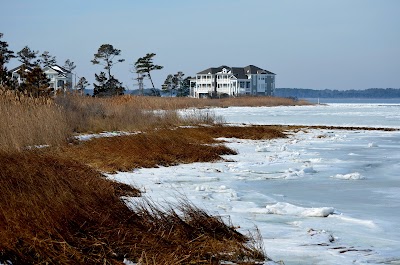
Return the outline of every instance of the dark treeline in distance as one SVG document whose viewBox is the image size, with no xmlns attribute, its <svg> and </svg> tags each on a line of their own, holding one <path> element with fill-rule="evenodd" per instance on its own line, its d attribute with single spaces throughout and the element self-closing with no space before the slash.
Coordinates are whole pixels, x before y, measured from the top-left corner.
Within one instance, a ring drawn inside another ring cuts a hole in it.
<svg viewBox="0 0 400 265">
<path fill-rule="evenodd" d="M 363 90 L 332 90 L 328 89 L 322 90 L 307 89 L 297 88 L 275 88 L 274 95 L 278 97 L 303 98 L 400 98 L 400 89 L 390 88 L 371 88 Z"/>
</svg>

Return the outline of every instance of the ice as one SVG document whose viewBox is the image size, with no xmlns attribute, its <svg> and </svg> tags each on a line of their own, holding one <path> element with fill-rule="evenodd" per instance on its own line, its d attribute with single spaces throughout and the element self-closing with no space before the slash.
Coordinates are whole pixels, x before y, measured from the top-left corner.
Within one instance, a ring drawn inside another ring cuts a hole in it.
<svg viewBox="0 0 400 265">
<path fill-rule="evenodd" d="M 267 205 L 266 208 L 266 212 L 264 213 L 271 214 L 286 215 L 290 215 L 308 217 L 326 217 L 335 212 L 335 209 L 331 207 L 310 208 L 306 208 L 283 202 L 278 202 L 278 203 L 271 205 Z"/>
<path fill-rule="evenodd" d="M 334 176 L 330 176 L 333 178 L 345 180 L 361 180 L 366 178 L 363 176 L 358 172 L 353 172 L 355 173 L 343 174 L 345 175 L 341 174 L 337 174 Z"/>
<path fill-rule="evenodd" d="M 220 216 L 230 216 L 234 226 L 240 226 L 239 231 L 245 233 L 256 225 L 260 230 L 266 252 L 275 261 L 281 260 L 286 264 L 396 264 L 400 258 L 400 131 L 339 130 L 327 129 L 303 129 L 284 138 L 269 141 L 261 140 L 224 139 L 230 148 L 237 150 L 238 155 L 223 156 L 226 160 L 213 163 L 199 163 L 151 169 L 138 169 L 134 171 L 109 175 L 109 178 L 131 184 L 146 192 L 144 196 L 149 197 L 156 202 L 177 202 L 182 196 L 213 214 Z M 393 111 L 393 107 L 373 105 L 336 105 L 264 108 L 226 108 L 213 110 L 217 115 L 222 114 L 228 123 L 325 125 L 400 128 L 400 112 Z"/>
</svg>

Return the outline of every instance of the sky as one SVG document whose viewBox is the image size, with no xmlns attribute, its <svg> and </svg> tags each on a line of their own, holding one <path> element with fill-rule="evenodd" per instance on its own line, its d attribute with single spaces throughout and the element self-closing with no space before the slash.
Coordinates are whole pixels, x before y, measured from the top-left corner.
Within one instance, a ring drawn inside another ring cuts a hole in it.
<svg viewBox="0 0 400 265">
<path fill-rule="evenodd" d="M 45 51 L 56 57 L 59 65 L 63 65 L 67 58 L 77 65 L 75 71 L 78 78 L 84 76 L 92 85 L 95 74 L 105 70 L 99 65 L 93 65 L 91 61 L 101 44 L 110 44 L 121 51 L 120 58 L 126 61 L 115 65 L 110 72 L 128 89 L 137 89 L 133 64 L 147 53 L 156 53 L 153 63 L 164 66 L 163 70 L 154 71 L 152 75 L 156 87 L 160 87 L 168 75 L 181 71 L 187 76 L 192 76 L 205 69 L 222 65 L 243 67 L 251 64 L 276 73 L 276 87 L 323 89 L 335 89 L 400 88 L 400 0 L 220 0 L 113 0 L 60 0 L 56 1 L 42 0 L 0 0 L 0 30 L 10 49 L 16 52 L 26 46 L 41 53 Z M 8 64 L 9 69 L 20 64 L 15 58 Z M 144 86 L 152 87 L 147 80 Z"/>
</svg>

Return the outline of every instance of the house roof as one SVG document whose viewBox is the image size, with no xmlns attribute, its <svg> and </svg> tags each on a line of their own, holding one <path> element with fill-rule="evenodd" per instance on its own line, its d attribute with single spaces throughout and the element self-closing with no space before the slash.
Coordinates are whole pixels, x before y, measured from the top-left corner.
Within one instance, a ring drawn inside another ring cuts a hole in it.
<svg viewBox="0 0 400 265">
<path fill-rule="evenodd" d="M 215 74 L 222 71 L 223 68 L 226 68 L 229 72 L 230 70 L 232 74 L 239 79 L 247 79 L 246 75 L 251 74 L 275 74 L 267 70 L 258 67 L 253 65 L 249 65 L 245 67 L 231 67 L 224 65 L 223 65 L 219 67 L 213 67 L 209 68 L 197 73 L 198 74 Z"/>
<path fill-rule="evenodd" d="M 53 70 L 59 74 L 63 76 L 67 76 L 65 75 L 71 72 L 68 70 L 56 64 L 54 65 L 48 66 L 43 68 L 43 71 L 46 71 L 46 69 L 51 69 Z M 25 65 L 23 64 L 20 65 L 10 70 L 10 72 L 15 72 L 17 71 Z M 30 67 L 26 67 L 26 70 L 29 71 L 33 68 Z"/>
<path fill-rule="evenodd" d="M 265 70 L 253 65 L 249 65 L 245 67 L 244 66 L 245 73 L 248 74 L 272 74 L 276 75 L 275 74 L 267 70 Z"/>
<path fill-rule="evenodd" d="M 10 72 L 12 72 L 10 73 L 16 72 L 20 70 L 20 68 L 23 68 L 21 67 L 25 65 L 23 64 L 22 64 L 8 71 Z M 30 67 L 26 67 L 26 71 L 30 71 L 32 69 Z"/>
<path fill-rule="evenodd" d="M 51 69 L 57 72 L 57 73 L 65 75 L 66 74 L 70 73 L 71 72 L 66 69 L 56 64 L 52 65 L 51 65 L 44 68 L 43 70 L 46 71 L 46 69 Z"/>
</svg>

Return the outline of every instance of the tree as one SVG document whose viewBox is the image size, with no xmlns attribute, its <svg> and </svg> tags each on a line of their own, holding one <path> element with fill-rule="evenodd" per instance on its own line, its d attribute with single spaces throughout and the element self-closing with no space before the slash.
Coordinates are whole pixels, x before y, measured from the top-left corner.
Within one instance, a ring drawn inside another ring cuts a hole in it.
<svg viewBox="0 0 400 265">
<path fill-rule="evenodd" d="M 86 79 L 85 77 L 81 77 L 75 87 L 77 89 L 81 92 L 82 96 L 84 94 L 84 90 L 89 84 L 89 83 Z"/>
<path fill-rule="evenodd" d="M 122 83 L 120 82 L 112 76 L 111 76 L 110 80 L 109 78 L 108 80 L 105 72 L 101 72 L 99 75 L 95 74 L 95 78 L 98 84 L 92 84 L 94 85 L 94 89 L 93 96 L 101 97 L 112 96 L 123 95 L 123 94 L 125 90 L 122 86 Z"/>
<path fill-rule="evenodd" d="M 186 78 L 182 80 L 182 83 L 179 91 L 178 92 L 178 96 L 181 97 L 185 97 L 189 95 L 190 93 L 190 81 L 191 77 L 189 76 L 187 77 Z"/>
<path fill-rule="evenodd" d="M 73 61 L 72 63 L 68 58 L 65 62 L 63 67 L 72 74 L 74 69 L 76 68 L 76 66 Z M 65 85 L 67 85 L 67 87 L 72 89 L 72 84 L 70 84 L 69 82 Z M 76 74 L 74 74 L 75 76 L 75 86 L 76 84 Z"/>
<path fill-rule="evenodd" d="M 33 97 L 44 96 L 49 95 L 51 91 L 49 87 L 49 80 L 46 75 L 43 71 L 39 66 L 35 66 L 32 70 L 27 73 L 26 78 L 26 82 L 23 84 L 22 89 L 28 91 Z"/>
<path fill-rule="evenodd" d="M 162 90 L 169 92 L 170 92 L 170 96 L 172 97 L 172 93 L 175 88 L 176 90 L 176 81 L 173 75 L 171 74 L 169 74 L 165 80 L 163 85 L 162 86 Z"/>
<path fill-rule="evenodd" d="M 37 60 L 33 62 L 31 62 L 37 58 L 38 51 L 34 51 L 32 50 L 27 46 L 26 45 L 23 49 L 18 52 L 17 51 L 18 56 L 18 60 L 24 65 L 28 68 L 34 67 L 39 65 L 40 60 Z"/>
<path fill-rule="evenodd" d="M 76 66 L 72 60 L 71 62 L 68 58 L 65 62 L 63 67 L 67 70 L 72 73 L 73 71 L 76 67 Z"/>
<path fill-rule="evenodd" d="M 90 61 L 94 64 L 99 64 L 103 65 L 108 74 L 108 79 L 111 79 L 111 70 L 112 66 L 118 63 L 125 61 L 124 59 L 119 59 L 115 62 L 113 61 L 116 56 L 120 56 L 121 52 L 121 50 L 115 49 L 112 45 L 108 44 L 104 44 L 99 47 L 98 51 L 95 55 L 94 53 L 94 59 Z"/>
<path fill-rule="evenodd" d="M 149 78 L 151 82 L 153 90 L 154 94 L 155 92 L 155 88 L 150 72 L 154 70 L 160 70 L 164 67 L 162 66 L 161 66 L 153 64 L 153 57 L 157 54 L 153 53 L 148 53 L 143 57 L 139 58 L 135 63 L 134 65 L 137 73 L 146 74 Z"/>
<path fill-rule="evenodd" d="M 15 58 L 14 52 L 8 49 L 8 43 L 4 41 L 1 40 L 3 36 L 3 33 L 0 33 L 0 85 L 5 85 L 3 84 L 9 85 L 8 83 L 11 81 L 10 74 L 9 74 L 6 66 L 5 65 L 13 58 Z"/>
<path fill-rule="evenodd" d="M 192 77 L 188 77 L 184 79 L 183 78 L 184 74 L 180 71 L 173 75 L 172 74 L 168 75 L 162 86 L 162 89 L 170 92 L 170 96 L 172 96 L 173 89 L 177 91 L 177 96 L 180 97 L 186 96 L 189 94 L 190 86 L 190 78 Z"/>
<path fill-rule="evenodd" d="M 56 58 L 55 56 L 51 56 L 48 51 L 44 51 L 40 56 L 40 64 L 41 64 L 43 68 L 57 64 L 56 63 Z"/>
</svg>

